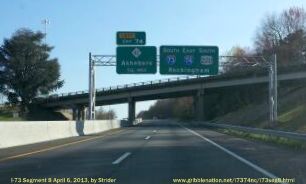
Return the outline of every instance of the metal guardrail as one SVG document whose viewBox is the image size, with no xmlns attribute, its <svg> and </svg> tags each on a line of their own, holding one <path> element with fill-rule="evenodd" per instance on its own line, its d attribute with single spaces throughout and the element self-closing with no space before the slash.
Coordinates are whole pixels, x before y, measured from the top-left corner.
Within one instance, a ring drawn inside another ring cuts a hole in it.
<svg viewBox="0 0 306 184">
<path fill-rule="evenodd" d="M 254 128 L 241 126 L 233 125 L 222 124 L 210 123 L 201 123 L 201 125 L 209 126 L 210 127 L 223 128 L 237 130 L 253 133 L 260 134 L 268 135 L 272 136 L 281 137 L 298 140 L 306 141 L 306 134 L 300 133 L 291 132 L 275 130 L 267 129 Z"/>
</svg>

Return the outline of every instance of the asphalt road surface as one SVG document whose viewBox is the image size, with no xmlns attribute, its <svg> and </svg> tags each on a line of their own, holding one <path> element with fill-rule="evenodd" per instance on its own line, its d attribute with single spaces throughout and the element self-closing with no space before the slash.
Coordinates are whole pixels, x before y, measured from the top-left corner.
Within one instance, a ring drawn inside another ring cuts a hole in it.
<svg viewBox="0 0 306 184">
<path fill-rule="evenodd" d="M 0 153 L 0 184 L 19 183 L 57 183 L 69 183 L 68 178 L 70 178 L 70 183 L 95 183 L 158 184 L 169 184 L 176 183 L 176 179 L 186 179 L 186 183 L 200 183 L 201 178 L 203 183 L 207 183 L 203 179 L 209 179 L 216 178 L 220 179 L 241 178 L 251 179 L 254 178 L 267 178 L 280 177 L 253 162 L 226 148 L 207 137 L 217 136 L 220 134 L 213 131 L 207 130 L 203 133 L 192 128 L 188 128 L 181 126 L 175 122 L 167 121 L 147 121 L 135 127 L 126 128 L 92 136 L 85 136 L 81 138 L 75 138 L 69 142 L 58 142 L 57 145 L 47 145 L 39 144 L 27 146 L 26 148 L 14 148 L 9 151 L 2 150 L 2 156 Z M 51 177 L 52 182 L 44 181 L 45 178 L 50 180 Z M 243 182 L 239 183 L 253 183 L 248 181 Z"/>
</svg>

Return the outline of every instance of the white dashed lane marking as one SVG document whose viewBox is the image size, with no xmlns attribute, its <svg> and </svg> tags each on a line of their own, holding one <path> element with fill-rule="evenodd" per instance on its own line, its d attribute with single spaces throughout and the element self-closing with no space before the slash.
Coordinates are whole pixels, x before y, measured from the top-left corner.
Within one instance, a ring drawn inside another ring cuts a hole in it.
<svg viewBox="0 0 306 184">
<path fill-rule="evenodd" d="M 118 164 L 128 157 L 128 156 L 132 154 L 129 152 L 127 152 L 125 153 L 116 160 L 113 162 L 111 163 L 114 165 Z"/>
</svg>

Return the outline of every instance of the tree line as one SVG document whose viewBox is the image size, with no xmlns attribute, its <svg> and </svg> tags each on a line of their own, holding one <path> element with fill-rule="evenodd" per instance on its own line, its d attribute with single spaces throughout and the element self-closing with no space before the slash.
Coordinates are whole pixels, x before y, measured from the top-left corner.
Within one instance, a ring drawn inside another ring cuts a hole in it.
<svg viewBox="0 0 306 184">
<path fill-rule="evenodd" d="M 95 113 L 96 119 L 99 120 L 112 120 L 117 118 L 117 116 L 114 110 L 112 109 L 111 109 L 107 111 L 102 107 L 101 107 L 97 109 Z"/>
<path fill-rule="evenodd" d="M 142 111 L 138 113 L 137 117 L 140 118 L 149 119 L 153 119 L 155 118 L 160 119 L 177 118 L 181 119 L 188 120 L 192 119 L 194 114 L 193 103 L 192 97 L 182 97 L 184 98 L 174 99 L 169 99 L 159 100 L 146 111 Z"/>
</svg>

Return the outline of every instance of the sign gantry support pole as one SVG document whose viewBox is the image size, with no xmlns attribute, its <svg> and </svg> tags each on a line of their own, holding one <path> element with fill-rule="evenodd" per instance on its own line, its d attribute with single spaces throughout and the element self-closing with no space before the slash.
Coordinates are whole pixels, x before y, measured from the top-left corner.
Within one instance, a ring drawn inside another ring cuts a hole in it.
<svg viewBox="0 0 306 184">
<path fill-rule="evenodd" d="M 274 103 L 275 107 L 274 108 L 274 121 L 275 121 L 279 120 L 277 119 L 278 115 L 278 85 L 277 70 L 277 56 L 278 55 L 274 54 L 274 94 L 273 92 L 274 96 L 275 105 Z"/>
<path fill-rule="evenodd" d="M 94 63 L 92 59 L 91 53 L 89 53 L 89 102 L 88 115 L 88 119 L 91 120 L 95 120 L 95 99 L 96 95 L 95 84 L 95 70 Z"/>
<path fill-rule="evenodd" d="M 272 58 L 272 61 L 270 65 L 269 80 L 269 95 L 270 113 L 270 122 L 273 124 L 277 122 L 278 110 L 278 97 L 277 99 L 278 93 L 278 89 L 277 80 L 278 82 L 277 75 L 277 57 L 275 53 Z"/>
<path fill-rule="evenodd" d="M 89 120 L 95 120 L 95 107 L 96 97 L 95 78 L 95 66 L 116 66 L 116 63 L 114 62 L 115 56 L 113 55 L 92 55 L 90 52 L 89 55 L 89 91 L 88 89 L 89 95 L 88 111 L 87 118 Z"/>
</svg>

